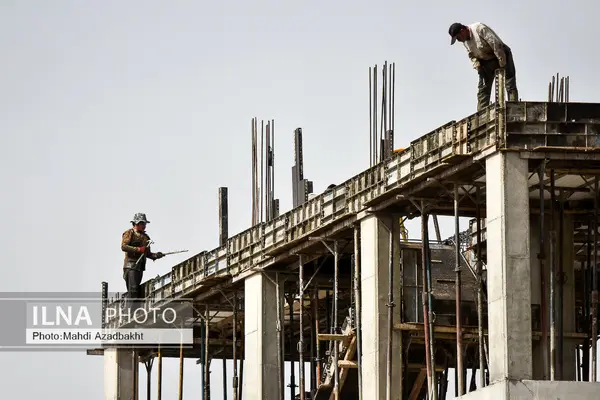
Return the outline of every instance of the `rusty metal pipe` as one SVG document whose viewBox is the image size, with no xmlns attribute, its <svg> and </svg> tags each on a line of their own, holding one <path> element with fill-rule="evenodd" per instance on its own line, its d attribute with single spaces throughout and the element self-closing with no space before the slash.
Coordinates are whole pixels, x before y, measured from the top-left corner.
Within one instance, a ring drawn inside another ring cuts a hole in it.
<svg viewBox="0 0 600 400">
<path fill-rule="evenodd" d="M 178 396 L 178 400 L 182 400 L 183 398 L 183 392 L 184 366 L 183 347 L 183 343 L 181 340 L 180 347 L 180 354 L 179 373 L 179 377 Z"/>
<path fill-rule="evenodd" d="M 462 297 L 461 288 L 462 290 L 461 275 L 460 252 L 460 238 L 459 215 L 459 203 L 458 184 L 454 184 L 454 207 L 455 243 L 455 299 L 456 321 L 457 370 L 458 376 L 458 394 L 460 396 L 465 394 L 465 383 L 463 353 L 462 330 L 461 311 Z"/>
<path fill-rule="evenodd" d="M 157 386 L 157 400 L 161 400 L 162 398 L 162 353 L 159 344 L 158 351 L 158 357 Z"/>
<path fill-rule="evenodd" d="M 432 374 L 433 367 L 431 364 L 431 351 L 430 344 L 431 336 L 429 320 L 429 308 L 427 294 L 428 294 L 427 275 L 427 250 L 426 246 L 427 216 L 424 212 L 424 205 L 421 201 L 421 226 L 422 248 L 422 280 L 423 288 L 422 293 L 423 311 L 424 327 L 426 362 L 428 397 L 432 398 L 431 394 L 434 392 L 435 383 Z"/>
</svg>

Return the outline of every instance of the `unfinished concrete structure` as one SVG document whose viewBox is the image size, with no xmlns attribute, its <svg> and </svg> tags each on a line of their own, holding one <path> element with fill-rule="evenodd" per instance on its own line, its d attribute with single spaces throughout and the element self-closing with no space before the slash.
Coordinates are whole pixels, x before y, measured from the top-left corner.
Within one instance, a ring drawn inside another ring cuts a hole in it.
<svg viewBox="0 0 600 400">
<path fill-rule="evenodd" d="M 600 397 L 596 357 L 598 282 L 598 179 L 600 175 L 600 104 L 559 102 L 505 102 L 503 73 L 499 71 L 496 82 L 496 102 L 478 113 L 447 124 L 415 140 L 403 151 L 394 153 L 362 173 L 282 214 L 232 237 L 223 237 L 220 248 L 198 254 L 173 267 L 172 272 L 144 283 L 147 305 L 179 297 L 192 297 L 203 315 L 199 321 L 198 339 L 193 348 L 128 350 L 104 349 L 89 350 L 88 354 L 105 354 L 105 399 L 136 399 L 138 364 L 157 358 L 160 369 L 162 357 L 199 358 L 204 370 L 204 399 L 210 399 L 210 368 L 219 359 L 233 359 L 235 367 L 226 384 L 234 399 L 283 399 L 285 391 L 299 399 L 434 399 L 453 398 L 447 391 L 448 368 L 456 368 L 456 394 L 467 399 L 591 399 Z M 430 239 L 427 221 L 437 215 L 455 215 L 457 232 L 450 240 Z M 415 243 L 401 238 L 401 219 L 421 218 L 423 240 Z M 292 368 L 291 387 L 284 387 L 284 362 L 310 363 L 310 379 Z M 468 232 L 458 232 L 458 216 L 473 218 Z M 466 370 L 481 371 L 468 382 Z M 162 396 L 159 372 L 158 398 Z"/>
</svg>

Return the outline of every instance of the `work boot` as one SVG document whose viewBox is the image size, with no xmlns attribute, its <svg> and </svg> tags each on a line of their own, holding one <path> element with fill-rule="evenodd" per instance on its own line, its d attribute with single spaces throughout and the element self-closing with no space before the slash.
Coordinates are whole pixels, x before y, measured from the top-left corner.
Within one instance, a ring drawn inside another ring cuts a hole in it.
<svg viewBox="0 0 600 400">
<path fill-rule="evenodd" d="M 508 101 L 515 102 L 519 101 L 518 95 L 518 91 L 510 91 L 512 92 L 508 92 Z"/>
</svg>

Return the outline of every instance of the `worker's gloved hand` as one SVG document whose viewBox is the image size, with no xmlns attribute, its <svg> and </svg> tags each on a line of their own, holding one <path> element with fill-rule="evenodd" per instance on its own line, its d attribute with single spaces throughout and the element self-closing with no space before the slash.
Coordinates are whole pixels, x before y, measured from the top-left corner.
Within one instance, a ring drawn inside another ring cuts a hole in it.
<svg viewBox="0 0 600 400">
<path fill-rule="evenodd" d="M 500 58 L 498 59 L 500 68 L 504 68 L 506 64 L 506 60 L 504 58 Z"/>
<path fill-rule="evenodd" d="M 162 252 L 158 252 L 157 254 L 156 252 L 156 258 L 159 259 L 163 258 L 165 256 Z"/>
<path fill-rule="evenodd" d="M 479 60 L 474 60 L 473 63 L 473 68 L 478 71 L 480 70 L 481 66 Z"/>
<path fill-rule="evenodd" d="M 139 252 L 143 254 L 146 252 L 146 247 L 139 247 L 137 248 L 138 252 Z"/>
</svg>

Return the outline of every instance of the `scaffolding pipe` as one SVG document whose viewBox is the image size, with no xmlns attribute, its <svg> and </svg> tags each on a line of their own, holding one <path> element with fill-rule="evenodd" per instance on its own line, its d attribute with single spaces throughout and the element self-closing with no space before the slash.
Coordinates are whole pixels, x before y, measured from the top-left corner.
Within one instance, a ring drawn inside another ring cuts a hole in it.
<svg viewBox="0 0 600 400">
<path fill-rule="evenodd" d="M 431 400 L 438 400 L 437 385 L 436 386 L 437 378 L 435 358 L 434 336 L 434 332 L 433 299 L 431 290 L 432 286 L 431 256 L 430 247 L 429 232 L 427 228 L 425 231 L 426 256 L 426 260 L 428 287 L 428 294 L 427 298 L 428 302 L 429 319 L 430 329 L 430 354 L 432 370 L 433 384 L 433 391 Z"/>
<path fill-rule="evenodd" d="M 558 204 L 559 208 L 558 212 L 559 220 L 558 247 L 559 251 L 557 252 L 558 274 L 557 272 L 558 282 L 558 289 L 557 304 L 558 332 L 557 355 L 558 364 L 557 366 L 558 380 L 562 380 L 564 372 L 563 362 L 564 346 L 564 326 L 563 307 L 564 285 L 564 270 L 563 266 L 564 262 L 564 212 L 563 193 L 561 189 L 559 196 L 559 200 Z M 561 88 L 563 95 L 564 97 L 564 88 Z"/>
<path fill-rule="evenodd" d="M 461 313 L 462 295 L 461 291 L 462 287 L 461 278 L 460 251 L 460 238 L 459 215 L 459 203 L 458 184 L 454 183 L 454 214 L 455 236 L 455 275 L 456 273 L 455 290 L 456 330 L 457 361 L 458 381 L 458 392 L 459 396 L 465 395 L 465 377 L 463 373 L 463 367 L 464 363 L 463 358 L 462 328 Z"/>
<path fill-rule="evenodd" d="M 299 362 L 300 395 L 300 400 L 305 400 L 305 375 L 304 352 L 304 332 L 303 334 L 304 326 L 304 282 L 303 278 L 304 272 L 303 259 L 302 255 L 299 255 L 299 284 L 298 282 L 299 290 L 299 340 L 298 344 Z"/>
<path fill-rule="evenodd" d="M 393 290 L 394 270 L 393 263 L 394 241 L 394 217 L 391 221 L 389 236 L 388 274 L 388 293 L 387 316 L 387 343 L 386 366 L 386 400 L 391 400 L 392 396 L 392 352 L 393 330 L 393 315 L 394 301 Z"/>
<path fill-rule="evenodd" d="M 591 266 L 591 215 L 588 220 L 587 227 L 586 261 L 583 277 L 584 311 L 584 327 L 586 335 L 582 348 L 583 352 L 582 360 L 582 381 L 589 381 L 590 345 L 590 298 L 589 296 L 590 290 L 589 286 Z"/>
<path fill-rule="evenodd" d="M 541 291 L 541 300 L 540 304 L 541 308 L 541 326 L 542 334 L 541 339 L 543 367 L 543 378 L 546 379 L 548 375 L 548 371 L 549 367 L 548 362 L 548 307 L 547 300 L 548 296 L 547 285 L 547 278 L 545 268 L 545 261 L 546 257 L 545 248 L 545 178 L 545 162 L 543 162 L 538 171 L 540 198 L 539 202 L 540 214 L 539 229 L 540 227 L 540 238 L 538 258 L 540 269 Z"/>
<path fill-rule="evenodd" d="M 158 373 L 157 380 L 157 400 L 161 400 L 162 398 L 162 353 L 160 347 L 160 343 L 158 346 L 158 368 L 157 375 Z"/>
<path fill-rule="evenodd" d="M 179 374 L 179 379 L 178 396 L 178 400 L 182 400 L 183 398 L 183 386 L 184 372 L 183 374 L 184 367 L 183 346 L 183 341 L 181 341 L 180 344 L 180 353 Z"/>
<path fill-rule="evenodd" d="M 431 337 L 429 319 L 429 309 L 427 293 L 428 293 L 427 274 L 426 270 L 427 260 L 426 238 L 427 224 L 427 214 L 424 213 L 424 205 L 421 201 L 421 225 L 422 247 L 422 271 L 423 289 L 422 293 L 423 309 L 424 327 L 426 362 L 428 397 L 432 400 L 438 400 L 432 395 L 434 391 L 435 383 L 432 375 L 432 371 L 434 367 L 431 363 L 431 352 L 430 343 Z"/>
<path fill-rule="evenodd" d="M 479 378 L 479 387 L 482 388 L 485 386 L 484 342 L 483 329 L 483 278 L 482 280 L 483 270 L 481 250 L 481 202 L 480 189 L 479 185 L 476 189 L 476 217 L 477 239 L 477 246 L 476 250 L 477 264 L 476 269 L 478 286 L 477 287 L 477 299 L 478 333 L 478 350 L 480 375 Z"/>
<path fill-rule="evenodd" d="M 289 322 L 290 320 L 289 329 L 289 342 L 291 348 L 293 341 L 293 327 L 294 322 L 293 297 L 288 296 L 287 300 L 288 304 L 289 312 Z M 290 350 L 290 391 L 291 399 L 295 399 L 295 363 Z"/>
<path fill-rule="evenodd" d="M 597 313 L 598 297 L 597 276 L 598 254 L 598 188 L 598 178 L 596 175 L 594 185 L 594 216 L 593 220 L 594 232 L 593 239 L 594 237 L 594 250 L 592 270 L 592 289 L 591 310 L 592 322 L 591 326 L 592 332 L 591 331 L 592 347 L 592 361 L 591 365 L 592 373 L 591 381 L 596 383 L 597 379 Z"/>
<path fill-rule="evenodd" d="M 243 377 L 244 363 L 244 359 L 243 357 L 240 361 L 240 379 L 238 399 L 241 400 L 243 399 Z M 244 351 L 244 342 L 242 342 L 242 355 Z"/>
<path fill-rule="evenodd" d="M 276 271 L 276 307 L 277 319 L 276 324 L 277 346 L 277 374 L 278 390 L 278 394 L 282 399 L 284 396 L 284 371 L 283 364 L 284 366 L 283 347 L 282 343 L 283 341 L 283 337 L 282 333 L 283 325 L 283 314 L 281 304 L 281 291 L 279 277 L 279 273 Z"/>
<path fill-rule="evenodd" d="M 550 380 L 553 381 L 556 379 L 556 331 L 555 308 L 555 296 L 554 292 L 555 288 L 556 260 L 555 249 L 556 236 L 555 227 L 555 215 L 554 211 L 555 207 L 555 177 L 553 168 L 550 172 L 551 190 L 550 189 L 551 197 L 550 248 L 550 255 L 549 294 L 550 333 Z"/>
<path fill-rule="evenodd" d="M 223 377 L 222 381 L 223 387 L 223 395 L 226 400 L 227 397 L 227 390 L 228 386 L 227 379 L 227 369 L 226 360 L 225 356 L 223 356 L 222 361 L 222 373 Z"/>
<path fill-rule="evenodd" d="M 317 379 L 317 372 L 316 374 L 317 366 L 316 346 L 317 338 L 317 332 L 314 325 L 316 314 L 316 310 L 315 306 L 318 293 L 316 288 L 311 291 L 310 298 L 310 304 L 311 320 L 313 324 L 311 331 L 310 339 L 311 343 L 310 366 L 311 376 L 311 392 L 313 393 L 318 388 Z M 315 264 L 316 267 L 316 261 Z"/>
<path fill-rule="evenodd" d="M 355 305 L 356 309 L 355 316 L 356 314 L 356 349 L 358 369 L 357 373 L 358 377 L 358 399 L 362 400 L 362 342 L 361 323 L 362 319 L 361 312 L 361 291 L 360 280 L 361 268 L 360 245 L 360 225 L 356 224 L 354 227 L 354 257 L 355 261 L 354 276 Z"/>
<path fill-rule="evenodd" d="M 320 348 L 320 342 L 318 339 L 319 331 L 319 292 L 317 288 L 315 288 L 315 293 L 314 316 L 314 322 L 315 326 L 314 327 L 316 339 L 315 342 L 315 350 L 316 356 L 315 360 L 316 364 L 316 382 L 317 388 L 321 381 L 321 361 L 320 357 L 321 353 Z"/>
<path fill-rule="evenodd" d="M 145 363 L 147 375 L 147 386 L 146 390 L 147 394 L 147 400 L 151 400 L 151 386 L 152 378 L 151 374 L 153 363 L 153 358 L 150 359 L 150 360 Z"/>
<path fill-rule="evenodd" d="M 237 400 L 238 396 L 238 371 L 237 348 L 237 340 L 238 318 L 238 296 L 237 292 L 238 291 L 234 292 L 233 305 L 233 347 L 232 352 L 233 370 L 232 389 L 233 399 Z"/>
<path fill-rule="evenodd" d="M 334 286 L 333 317 L 333 329 L 335 334 L 339 333 L 338 332 L 338 301 L 339 293 L 338 289 L 339 277 L 339 263 L 338 244 L 337 239 L 334 243 Z M 334 399 L 339 400 L 339 368 L 338 364 L 339 356 L 339 349 L 338 342 L 334 342 Z"/>
<path fill-rule="evenodd" d="M 204 371 L 204 385 L 205 399 L 210 400 L 210 368 L 209 345 L 209 339 L 210 335 L 209 326 L 209 321 L 210 315 L 208 306 L 207 304 L 205 312 L 205 324 L 204 329 L 205 327 L 204 343 L 205 353 L 204 351 L 205 356 Z"/>
</svg>

